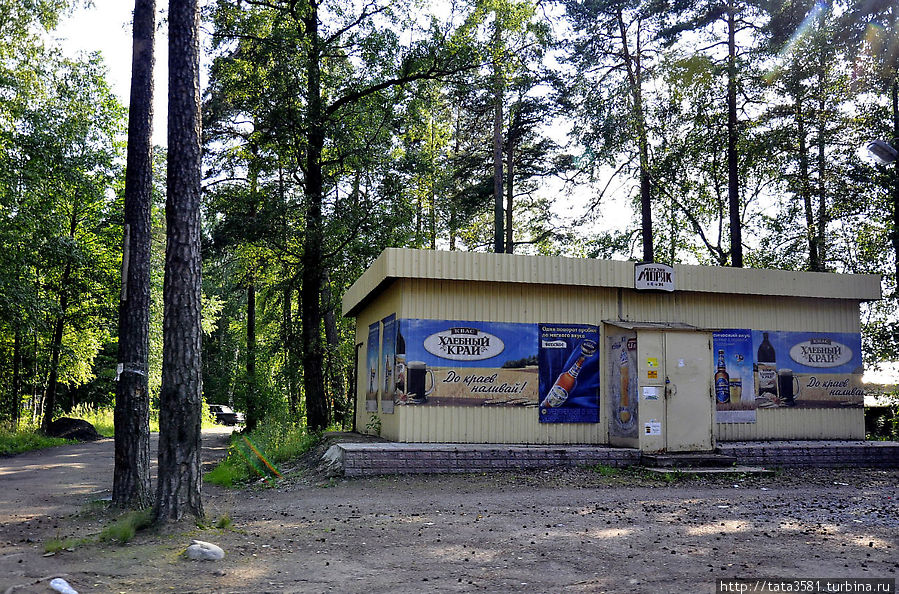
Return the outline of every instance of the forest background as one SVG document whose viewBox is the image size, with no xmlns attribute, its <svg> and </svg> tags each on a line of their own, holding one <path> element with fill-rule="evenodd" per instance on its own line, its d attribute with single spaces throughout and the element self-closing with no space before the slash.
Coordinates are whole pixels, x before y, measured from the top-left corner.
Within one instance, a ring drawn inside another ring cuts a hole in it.
<svg viewBox="0 0 899 594">
<path fill-rule="evenodd" d="M 249 426 L 268 418 L 308 421 L 310 384 L 321 404 L 309 426 L 350 425 L 354 327 L 340 316 L 340 296 L 384 247 L 396 246 L 609 258 L 822 271 L 883 274 L 884 300 L 863 306 L 866 364 L 899 360 L 896 273 L 899 167 L 868 163 L 857 150 L 869 140 L 899 138 L 897 6 L 894 2 L 841 0 L 837 2 L 729 0 L 725 2 L 472 0 L 459 2 L 218 0 L 204 6 L 204 133 L 203 282 L 204 302 L 203 383 L 206 402 L 229 403 L 246 412 Z M 53 31 L 75 5 L 64 0 L 0 1 L 0 420 L 36 423 L 50 391 L 56 416 L 80 407 L 109 408 L 115 395 L 118 309 L 123 241 L 122 204 L 127 111 L 110 86 L 103 55 L 65 53 Z M 165 150 L 157 149 L 154 194 L 150 388 L 158 396 L 162 355 L 162 260 L 165 248 Z M 310 35 L 309 6 L 317 7 L 317 35 Z"/>
</svg>

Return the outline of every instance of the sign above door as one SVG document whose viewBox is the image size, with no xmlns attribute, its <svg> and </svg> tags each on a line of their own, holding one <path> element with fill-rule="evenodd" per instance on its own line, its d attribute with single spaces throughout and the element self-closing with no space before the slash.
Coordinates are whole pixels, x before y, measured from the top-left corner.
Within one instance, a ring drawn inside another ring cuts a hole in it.
<svg viewBox="0 0 899 594">
<path fill-rule="evenodd" d="M 675 290 L 675 276 L 673 267 L 667 265 L 655 263 L 637 263 L 635 266 L 635 282 L 634 287 L 638 290 L 652 290 L 672 292 Z"/>
</svg>

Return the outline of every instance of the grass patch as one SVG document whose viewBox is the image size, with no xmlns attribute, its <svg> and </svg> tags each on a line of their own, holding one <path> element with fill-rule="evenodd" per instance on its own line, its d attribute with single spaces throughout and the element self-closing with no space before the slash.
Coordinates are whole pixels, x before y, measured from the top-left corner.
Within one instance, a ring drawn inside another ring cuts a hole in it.
<svg viewBox="0 0 899 594">
<path fill-rule="evenodd" d="M 224 487 L 231 488 L 259 477 L 266 478 L 280 477 L 279 463 L 299 457 L 318 443 L 321 438 L 321 434 L 309 433 L 304 429 L 272 423 L 261 426 L 249 434 L 232 434 L 228 455 L 224 460 L 204 476 L 204 480 Z"/>
<path fill-rule="evenodd" d="M 605 477 L 616 476 L 621 473 L 621 469 L 611 466 L 603 464 L 598 464 L 590 467 L 593 472 Z"/>
<path fill-rule="evenodd" d="M 227 513 L 218 519 L 215 524 L 215 528 L 222 530 L 229 530 L 233 525 L 233 520 Z"/>
<path fill-rule="evenodd" d="M 119 544 L 124 544 L 130 541 L 136 534 L 140 530 L 150 526 L 152 523 L 152 510 L 148 509 L 125 513 L 112 524 L 104 529 L 98 536 L 99 542 L 115 542 Z"/>
<path fill-rule="evenodd" d="M 14 430 L 7 428 L 0 428 L 0 455 L 8 456 L 34 450 L 62 445 L 73 442 L 68 439 L 48 437 L 42 434 L 35 428 L 30 427 Z"/>
<path fill-rule="evenodd" d="M 99 533 L 85 538 L 56 538 L 48 540 L 44 545 L 44 553 L 56 553 L 62 551 L 71 551 L 80 546 L 95 543 L 112 543 L 122 545 L 133 539 L 137 532 L 152 525 L 152 509 L 125 512 Z M 107 502 L 91 502 L 82 513 L 90 516 L 101 515 L 103 510 L 108 509 Z"/>
<path fill-rule="evenodd" d="M 87 543 L 90 539 L 83 539 L 69 538 L 61 539 L 58 538 L 49 540 L 44 544 L 44 553 L 56 553 L 64 550 L 68 551 L 72 551 L 79 546 Z"/>
<path fill-rule="evenodd" d="M 84 420 L 92 424 L 100 435 L 110 438 L 114 436 L 115 431 L 114 422 L 114 408 L 107 408 L 95 409 L 82 405 L 80 405 L 74 409 L 67 416 Z M 201 420 L 203 429 L 209 429 L 217 426 L 214 420 L 214 416 L 210 413 L 207 405 L 204 400 L 202 407 Z M 151 408 L 149 418 L 149 429 L 151 433 L 159 433 L 159 411 Z"/>
</svg>

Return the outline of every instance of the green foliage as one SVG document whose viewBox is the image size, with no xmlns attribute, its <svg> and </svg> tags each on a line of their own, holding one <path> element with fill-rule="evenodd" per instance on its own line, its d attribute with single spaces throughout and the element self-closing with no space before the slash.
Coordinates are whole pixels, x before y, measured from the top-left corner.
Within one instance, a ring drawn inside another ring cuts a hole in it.
<svg viewBox="0 0 899 594">
<path fill-rule="evenodd" d="M 123 545 L 131 541 L 138 532 L 152 525 L 153 517 L 153 509 L 126 512 L 120 515 L 97 535 L 83 538 L 56 538 L 48 540 L 44 545 L 44 552 L 49 553 L 56 553 L 64 550 L 71 551 L 78 547 L 96 542 Z M 107 509 L 105 505 L 94 511 L 103 511 Z"/>
<path fill-rule="evenodd" d="M 72 440 L 48 437 L 42 434 L 35 428 L 23 428 L 14 430 L 0 426 L 0 456 L 6 456 L 13 455 L 33 450 L 40 449 L 73 443 Z"/>
<path fill-rule="evenodd" d="M 216 529 L 225 530 L 230 530 L 233 525 L 233 520 L 227 513 L 218 518 L 214 525 Z"/>
<path fill-rule="evenodd" d="M 370 416 L 366 424 L 365 433 L 378 436 L 381 434 L 382 427 L 382 423 L 381 419 L 379 415 L 373 412 Z"/>
<path fill-rule="evenodd" d="M 128 512 L 118 518 L 110 525 L 101 531 L 97 538 L 101 542 L 109 542 L 122 545 L 128 543 L 136 534 L 139 531 L 150 526 L 153 520 L 153 513 L 152 509 L 148 509 Z"/>
<path fill-rule="evenodd" d="M 260 477 L 267 481 L 281 475 L 276 465 L 295 459 L 315 446 L 322 439 L 320 434 L 308 432 L 303 428 L 278 423 L 270 419 L 249 434 L 232 434 L 228 456 L 204 476 L 204 480 L 229 488 L 238 486 Z"/>
<path fill-rule="evenodd" d="M 4 393 L 0 418 L 18 419 L 23 394 L 38 392 L 52 372 L 64 393 L 56 402 L 66 408 L 81 399 L 108 400 L 110 371 L 98 373 L 96 358 L 113 340 L 122 228 L 117 223 L 117 192 L 121 185 L 121 162 L 125 112 L 112 93 L 105 79 L 105 67 L 96 55 L 67 60 L 25 27 L 8 45 L 0 42 L 0 77 L 6 90 L 0 103 L 0 242 L 5 246 L 0 255 L 0 361 L 0 388 Z M 50 28 L 66 2 L 43 1 L 11 8 L 15 3 L 2 3 L 2 28 L 17 27 L 30 18 Z"/>
<path fill-rule="evenodd" d="M 600 475 L 605 477 L 616 476 L 621 473 L 621 469 L 615 467 L 602 464 L 597 465 L 593 466 L 592 465 L 591 470 Z"/>
<path fill-rule="evenodd" d="M 217 0 L 206 8 L 213 48 L 204 112 L 207 181 L 204 197 L 204 387 L 208 401 L 232 404 L 254 420 L 302 418 L 308 394 L 303 366 L 323 369 L 327 405 L 346 427 L 350 422 L 355 327 L 339 315 L 342 294 L 386 246 L 487 250 L 492 243 L 492 135 L 494 107 L 500 103 L 507 188 L 511 185 L 515 251 L 597 258 L 632 258 L 640 245 L 639 172 L 650 177 L 657 260 L 722 265 L 729 263 L 726 83 L 728 71 L 722 47 L 726 7 L 709 2 L 665 7 L 656 2 L 564 2 L 565 16 L 531 0 L 480 0 L 458 4 L 440 17 L 425 16 L 428 4 L 380 0 L 355 6 L 333 0 L 317 3 L 322 54 L 312 52 L 308 2 Z M 64 59 L 46 36 L 71 3 L 64 0 L 0 1 L 0 320 L 0 419 L 19 420 L 21 410 L 44 394 L 57 349 L 58 412 L 76 411 L 110 435 L 103 411 L 112 404 L 115 383 L 124 114 L 105 80 L 105 70 L 98 56 Z M 854 150 L 864 139 L 896 137 L 890 91 L 896 82 L 896 56 L 890 40 L 896 5 L 848 0 L 828 11 L 809 2 L 763 4 L 748 0 L 732 3 L 742 28 L 737 39 L 740 206 L 746 264 L 751 266 L 883 274 L 886 300 L 862 305 L 865 364 L 899 358 L 892 194 L 896 169 L 863 164 Z M 165 151 L 156 149 L 149 390 L 157 396 L 161 378 Z M 564 206 L 543 182 L 560 175 L 576 193 Z M 321 159 L 310 171 L 310 125 L 323 135 Z M 320 299 L 322 319 L 303 319 L 300 300 L 310 303 Z M 322 286 L 305 286 L 308 265 L 322 268 Z M 321 169 L 321 196 L 309 194 L 311 171 Z M 616 210 L 625 214 L 618 229 L 607 225 Z M 317 262 L 303 261 L 313 248 L 322 250 Z M 570 211 L 571 227 L 559 220 L 558 211 Z"/>
<path fill-rule="evenodd" d="M 56 538 L 48 540 L 44 545 L 44 553 L 56 553 L 62 551 L 72 551 L 76 548 L 90 542 L 90 539 L 84 538 L 79 539 L 73 538 L 65 538 L 63 539 Z"/>
</svg>

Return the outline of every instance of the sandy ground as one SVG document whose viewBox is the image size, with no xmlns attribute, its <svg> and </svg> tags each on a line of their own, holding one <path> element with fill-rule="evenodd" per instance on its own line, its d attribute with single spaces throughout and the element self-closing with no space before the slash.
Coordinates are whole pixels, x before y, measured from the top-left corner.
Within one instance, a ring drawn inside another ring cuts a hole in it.
<svg viewBox="0 0 899 594">
<path fill-rule="evenodd" d="M 471 475 L 331 479 L 299 464 L 277 488 L 254 486 L 230 492 L 210 485 L 204 488 L 204 502 L 211 522 L 227 514 L 234 522 L 229 530 L 180 528 L 139 534 L 129 545 L 91 544 L 44 557 L 44 545 L 50 538 L 96 534 L 113 514 L 92 502 L 108 496 L 112 478 L 112 440 L 0 459 L 0 592 L 49 592 L 48 579 L 62 575 L 79 592 L 562 592 L 715 592 L 715 579 L 735 577 L 778 577 L 783 578 L 850 577 L 895 578 L 899 569 L 899 472 L 855 469 L 783 471 L 771 476 L 735 476 L 673 480 L 630 471 L 608 475 L 588 469 Z M 222 562 L 193 562 L 179 556 L 194 537 L 223 546 L 227 556 Z M 223 455 L 226 433 L 204 434 L 204 454 L 210 461 Z"/>
</svg>

